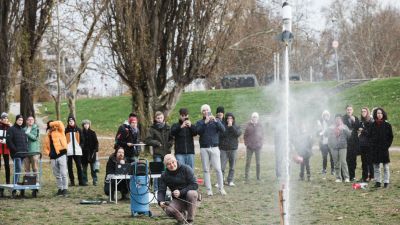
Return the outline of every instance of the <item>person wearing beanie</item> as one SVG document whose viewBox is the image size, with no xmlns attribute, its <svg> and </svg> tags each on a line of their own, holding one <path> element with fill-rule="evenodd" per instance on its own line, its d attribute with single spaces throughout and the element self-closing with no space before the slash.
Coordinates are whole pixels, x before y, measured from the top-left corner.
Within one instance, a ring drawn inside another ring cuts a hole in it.
<svg viewBox="0 0 400 225">
<path fill-rule="evenodd" d="M 227 178 L 227 182 L 230 187 L 235 186 L 234 181 L 233 183 L 234 177 L 234 170 L 236 161 L 238 145 L 239 141 L 238 139 L 242 133 L 240 128 L 235 122 L 235 118 L 233 114 L 228 112 L 225 116 L 225 120 L 223 122 L 226 131 L 220 134 L 219 140 L 220 138 L 219 146 L 220 150 L 221 168 L 224 177 L 224 174 L 227 162 L 229 161 L 229 173 Z"/>
<path fill-rule="evenodd" d="M 82 134 L 84 138 L 84 142 L 82 151 L 83 151 L 82 159 L 83 175 L 83 184 L 86 186 L 88 182 L 87 170 L 89 163 L 90 165 L 91 174 L 93 181 L 93 185 L 97 187 L 97 175 L 95 171 L 95 164 L 99 145 L 96 133 L 91 128 L 91 122 L 88 120 L 83 120 L 82 123 Z"/>
<path fill-rule="evenodd" d="M 219 118 L 222 122 L 224 119 L 224 115 L 225 111 L 223 106 L 218 106 L 216 112 L 216 118 Z"/>
<path fill-rule="evenodd" d="M 83 145 L 85 141 L 80 128 L 76 125 L 76 121 L 74 117 L 70 115 L 67 121 L 67 128 L 65 129 L 65 133 L 67 141 L 68 146 L 67 147 L 67 156 L 68 172 L 71 186 L 75 186 L 74 174 L 73 169 L 73 161 L 75 161 L 78 176 L 79 186 L 85 186 L 83 181 L 82 160 L 82 151 Z"/>
<path fill-rule="evenodd" d="M 195 156 L 194 143 L 193 137 L 197 135 L 196 130 L 195 124 L 192 124 L 189 117 L 189 111 L 185 108 L 181 108 L 179 111 L 179 119 L 177 123 L 173 124 L 171 128 L 171 133 L 173 137 L 174 135 L 175 141 L 175 156 L 179 163 L 187 165 L 194 170 L 194 160 Z"/>
<path fill-rule="evenodd" d="M 44 139 L 43 149 L 43 153 L 48 156 L 49 156 L 53 173 L 56 179 L 58 191 L 56 195 L 58 196 L 62 195 L 65 196 L 67 195 L 68 183 L 67 172 L 68 174 L 67 163 L 67 140 L 65 135 L 65 131 L 64 124 L 60 121 L 53 121 L 51 120 L 47 122 L 47 133 Z"/>
<path fill-rule="evenodd" d="M 5 170 L 6 184 L 10 184 L 10 166 L 9 161 L 10 155 L 10 151 L 7 145 L 6 139 L 7 137 L 7 131 L 11 126 L 8 119 L 8 114 L 4 112 L 1 114 L 0 123 L 0 169 L 1 167 L 1 156 L 3 157 L 4 165 Z M 0 189 L 0 196 L 1 198 L 4 194 L 4 189 Z"/>
<path fill-rule="evenodd" d="M 28 139 L 26 134 L 23 128 L 24 119 L 22 115 L 17 115 L 16 118 L 14 125 L 9 129 L 8 129 L 6 142 L 10 150 L 11 158 L 14 159 L 15 165 L 15 171 L 16 173 L 20 173 L 21 172 L 22 164 L 23 159 L 25 155 L 23 154 L 28 152 Z M 19 174 L 14 174 L 14 183 L 18 183 L 20 175 Z M 20 195 L 24 197 L 24 190 L 21 190 Z M 14 191 L 13 190 L 14 194 L 16 193 L 15 189 Z"/>
<path fill-rule="evenodd" d="M 211 113 L 211 109 L 209 105 L 205 104 L 201 106 L 201 111 L 203 118 L 196 123 L 196 131 L 199 135 L 200 152 L 202 164 L 205 183 L 207 190 L 207 195 L 212 197 L 213 193 L 211 185 L 210 170 L 210 166 L 215 169 L 217 176 L 218 188 L 220 195 L 225 195 L 227 194 L 224 188 L 222 171 L 221 170 L 220 152 L 219 145 L 219 135 L 225 132 L 225 128 L 220 119 L 215 118 Z"/>
<path fill-rule="evenodd" d="M 171 133 L 171 129 L 169 125 L 165 122 L 163 112 L 157 111 L 154 116 L 154 120 L 153 124 L 149 130 L 149 134 L 146 139 L 145 143 L 148 145 L 153 147 L 153 162 L 163 162 L 165 154 L 170 154 L 173 143 L 173 137 Z M 154 179 L 154 190 L 158 192 L 158 179 Z"/>
<path fill-rule="evenodd" d="M 128 163 L 130 163 L 136 161 L 139 155 L 141 150 L 140 146 L 136 145 L 140 143 L 140 136 L 139 121 L 137 115 L 134 113 L 130 113 L 127 121 L 119 127 L 117 133 L 115 137 L 115 144 L 114 149 L 118 146 L 122 147 L 124 150 L 124 155 Z"/>
</svg>

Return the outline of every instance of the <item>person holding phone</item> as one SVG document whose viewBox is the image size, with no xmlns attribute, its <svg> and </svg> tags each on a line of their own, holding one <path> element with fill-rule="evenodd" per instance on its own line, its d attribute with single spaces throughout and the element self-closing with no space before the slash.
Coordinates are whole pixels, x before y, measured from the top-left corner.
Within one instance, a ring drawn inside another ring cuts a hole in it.
<svg viewBox="0 0 400 225">
<path fill-rule="evenodd" d="M 211 185 L 210 174 L 210 164 L 215 169 L 217 176 L 218 185 L 219 193 L 222 195 L 226 195 L 223 184 L 223 177 L 221 169 L 220 153 L 219 146 L 219 134 L 225 132 L 225 128 L 219 119 L 217 119 L 210 113 L 211 109 L 209 105 L 205 104 L 201 106 L 201 111 L 203 118 L 196 123 L 196 130 L 199 135 L 200 153 L 201 157 L 204 176 L 205 183 L 207 190 L 207 195 L 212 196 L 213 194 Z"/>
<path fill-rule="evenodd" d="M 194 169 L 194 154 L 195 154 L 193 137 L 197 135 L 196 128 L 195 124 L 192 124 L 189 118 L 189 111 L 185 108 L 181 108 L 179 111 L 179 120 L 177 123 L 173 124 L 171 128 L 171 133 L 173 137 L 174 135 L 175 141 L 175 156 L 179 163 L 187 165 L 193 169 Z"/>
</svg>

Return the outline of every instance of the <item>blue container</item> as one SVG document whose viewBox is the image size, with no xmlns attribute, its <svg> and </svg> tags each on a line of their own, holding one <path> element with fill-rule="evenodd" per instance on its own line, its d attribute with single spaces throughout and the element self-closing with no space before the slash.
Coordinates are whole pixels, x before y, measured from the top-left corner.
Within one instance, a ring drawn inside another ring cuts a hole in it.
<svg viewBox="0 0 400 225">
<path fill-rule="evenodd" d="M 149 209 L 149 181 L 148 176 L 140 176 L 132 175 L 130 181 L 130 192 L 131 206 L 131 210 L 132 216 L 136 216 L 139 214 L 145 214 L 151 217 L 151 213 Z"/>
</svg>

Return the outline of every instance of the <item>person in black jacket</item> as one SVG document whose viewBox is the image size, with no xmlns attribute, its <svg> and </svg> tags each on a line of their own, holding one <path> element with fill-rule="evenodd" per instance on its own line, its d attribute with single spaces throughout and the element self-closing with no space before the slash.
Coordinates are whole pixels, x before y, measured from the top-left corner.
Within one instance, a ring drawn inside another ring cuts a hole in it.
<svg viewBox="0 0 400 225">
<path fill-rule="evenodd" d="M 167 169 L 161 176 L 159 184 L 159 188 L 157 200 L 159 205 L 165 210 L 166 214 L 170 216 L 175 218 L 180 224 L 191 224 L 194 219 L 197 207 L 198 193 L 198 185 L 192 169 L 186 165 L 180 164 L 172 154 L 167 154 L 164 158 L 164 163 Z M 166 202 L 166 193 L 167 187 L 171 190 L 172 194 L 172 200 L 168 205 Z M 184 217 L 186 211 L 187 213 L 187 218 Z"/>
<path fill-rule="evenodd" d="M 229 160 L 229 173 L 227 178 L 227 182 L 229 186 L 235 186 L 234 181 L 233 183 L 234 177 L 234 171 L 237 154 L 238 144 L 239 143 L 238 139 L 241 135 L 241 131 L 240 127 L 235 124 L 235 118 L 233 114 L 228 112 L 225 116 L 224 124 L 225 128 L 225 132 L 220 134 L 220 139 L 219 146 L 220 150 L 221 168 L 223 176 L 224 178 L 224 173 L 226 165 Z"/>
<path fill-rule="evenodd" d="M 129 184 L 129 179 L 124 179 L 120 181 L 117 185 L 117 190 L 115 190 L 115 184 L 116 180 L 112 180 L 111 191 L 110 188 L 110 184 L 109 186 L 110 179 L 108 175 L 112 175 L 115 174 L 118 166 L 126 163 L 125 158 L 124 152 L 124 148 L 121 146 L 116 146 L 115 153 L 111 154 L 107 162 L 106 167 L 106 174 L 104 186 L 104 192 L 108 197 L 111 193 L 111 197 L 114 201 L 115 191 L 120 191 L 122 196 L 121 200 L 128 199 L 130 198 L 128 196 L 129 192 L 128 188 Z"/>
<path fill-rule="evenodd" d="M 346 158 L 348 166 L 350 181 L 354 181 L 355 179 L 355 172 L 357 165 L 357 156 L 359 153 L 359 146 L 358 129 L 360 128 L 360 124 L 359 119 L 355 116 L 353 114 L 354 111 L 352 106 L 347 104 L 346 109 L 346 115 L 343 116 L 342 120 L 343 122 L 352 132 L 347 144 L 347 156 Z"/>
<path fill-rule="evenodd" d="M 28 151 L 28 139 L 26 134 L 22 127 L 23 125 L 24 119 L 22 115 L 17 115 L 16 118 L 15 124 L 9 130 L 8 128 L 7 137 L 7 144 L 10 150 L 11 158 L 15 160 L 15 172 L 20 174 L 22 165 L 21 164 L 23 160 L 24 156 L 23 153 L 27 153 Z M 18 174 L 14 174 L 14 183 L 20 182 L 19 181 L 19 176 Z M 20 195 L 24 197 L 24 190 L 21 190 Z M 13 192 L 16 193 L 15 189 Z"/>
<path fill-rule="evenodd" d="M 71 115 L 67 118 L 67 128 L 65 129 L 65 133 L 67 141 L 67 159 L 68 173 L 70 180 L 70 186 L 75 186 L 74 174 L 73 167 L 73 160 L 75 163 L 78 177 L 78 181 L 80 186 L 84 186 L 83 178 L 82 163 L 82 150 L 84 142 L 84 136 L 82 135 L 82 131 L 76 123 L 76 119 Z"/>
<path fill-rule="evenodd" d="M 361 110 L 361 120 L 360 127 L 358 131 L 358 135 L 360 144 L 360 149 L 362 165 L 362 176 L 361 180 L 362 182 L 366 182 L 374 178 L 373 164 L 371 160 L 371 152 L 369 136 L 370 128 L 373 122 L 373 118 L 371 117 L 369 109 L 367 107 L 363 107 Z"/>
<path fill-rule="evenodd" d="M 194 169 L 194 158 L 195 154 L 193 137 L 197 135 L 195 125 L 190 122 L 189 115 L 189 111 L 185 108 L 180 108 L 179 113 L 180 117 L 178 123 L 173 124 L 171 128 L 171 133 L 173 137 L 174 135 L 175 141 L 175 156 L 180 164 L 185 164 Z"/>
<path fill-rule="evenodd" d="M 91 128 L 91 122 L 88 120 L 83 120 L 82 123 L 82 135 L 84 136 L 83 153 L 82 157 L 83 177 L 83 186 L 87 186 L 88 181 L 87 170 L 89 163 L 90 165 L 91 174 L 93 181 L 93 185 L 97 187 L 97 175 L 95 171 L 95 164 L 99 145 L 96 133 Z"/>
<path fill-rule="evenodd" d="M 130 113 L 128 120 L 128 121 L 121 125 L 118 129 L 115 139 L 115 145 L 114 147 L 120 146 L 124 148 L 126 160 L 130 163 L 136 161 L 136 160 L 140 153 L 141 149 L 139 145 L 140 141 L 140 129 L 138 123 L 138 118 L 136 114 L 134 113 Z"/>
<path fill-rule="evenodd" d="M 387 120 L 387 115 L 385 111 L 381 108 L 376 108 L 373 112 L 374 121 L 371 127 L 369 136 L 371 141 L 372 156 L 372 160 L 374 167 L 374 175 L 376 183 L 374 187 L 381 187 L 381 180 L 380 163 L 384 164 L 383 165 L 384 171 L 384 176 L 383 180 L 385 189 L 389 184 L 390 174 L 389 165 L 390 161 L 389 152 L 389 147 L 391 146 L 393 139 L 393 133 L 391 124 Z"/>
</svg>

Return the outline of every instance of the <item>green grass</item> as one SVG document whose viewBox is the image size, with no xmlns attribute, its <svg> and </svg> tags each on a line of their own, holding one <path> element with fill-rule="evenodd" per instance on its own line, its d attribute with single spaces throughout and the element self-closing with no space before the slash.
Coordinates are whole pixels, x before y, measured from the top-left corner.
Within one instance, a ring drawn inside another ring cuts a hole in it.
<svg viewBox="0 0 400 225">
<path fill-rule="evenodd" d="M 334 96 L 328 96 L 327 91 L 338 83 L 334 82 L 304 83 L 292 83 L 290 87 L 291 94 L 293 98 L 292 104 L 298 108 L 296 113 L 306 112 L 305 114 L 312 114 L 311 117 L 314 120 L 319 117 L 323 109 L 330 109 L 332 116 L 336 112 L 345 113 L 344 106 L 351 103 L 354 107 L 355 115 L 360 116 L 361 106 L 367 106 L 371 109 L 377 106 L 381 106 L 387 111 L 390 123 L 392 124 L 395 135 L 394 145 L 400 145 L 400 78 L 392 78 L 368 82 L 348 89 Z M 206 104 L 210 105 L 213 113 L 215 113 L 217 106 L 221 105 L 225 107 L 225 112 L 233 112 L 236 117 L 236 120 L 240 125 L 249 120 L 251 113 L 256 111 L 262 114 L 268 114 L 274 111 L 281 104 L 277 97 L 278 93 L 282 92 L 282 88 L 278 88 L 271 86 L 266 87 L 248 88 L 203 91 L 183 93 L 181 97 L 167 121 L 171 124 L 177 121 L 179 108 L 184 107 L 188 108 L 193 122 L 201 118 L 200 109 L 201 105 Z M 130 97 L 126 96 L 118 97 L 94 99 L 81 99 L 77 101 L 77 117 L 78 121 L 85 119 L 91 119 L 93 128 L 97 133 L 105 135 L 113 135 L 116 131 L 119 125 L 124 121 L 131 110 L 130 101 Z M 40 111 L 51 119 L 55 119 L 53 103 L 45 103 Z M 62 120 L 66 121 L 68 109 L 66 103 L 62 103 Z M 47 111 L 43 110 L 46 106 Z"/>
<path fill-rule="evenodd" d="M 321 156 L 318 149 L 314 149 L 314 155 L 311 159 L 311 182 L 297 180 L 299 169 L 299 165 L 293 163 L 291 172 L 292 176 L 290 184 L 290 212 L 291 224 L 323 224 L 340 225 L 377 224 L 386 225 L 397 224 L 400 219 L 400 202 L 398 196 L 400 196 L 400 152 L 391 152 L 391 183 L 388 189 L 376 189 L 369 187 L 365 190 L 352 190 L 351 184 L 341 183 L 335 183 L 333 176 L 327 175 L 325 181 L 319 172 L 321 168 Z M 11 199 L 8 190 L 6 197 L 0 199 L 1 205 L 0 224 L 26 224 L 28 220 L 30 224 L 167 224 L 175 224 L 174 220 L 168 218 L 158 206 L 152 204 L 150 208 L 155 217 L 142 216 L 135 218 L 131 217 L 130 205 L 128 201 L 119 202 L 119 204 L 85 205 L 78 204 L 83 199 L 108 199 L 103 194 L 103 185 L 83 187 L 69 187 L 69 197 L 55 197 L 56 185 L 48 163 L 43 163 L 43 169 L 44 179 L 37 199 L 31 199 L 29 190 L 26 198 Z M 195 218 L 196 224 L 279 224 L 278 191 L 281 185 L 275 180 L 274 171 L 274 154 L 272 149 L 264 149 L 261 155 L 261 182 L 255 181 L 255 167 L 254 160 L 251 168 L 249 185 L 244 183 L 244 170 L 245 156 L 242 148 L 239 153 L 235 173 L 235 187 L 225 187 L 228 195 L 224 197 L 218 194 L 211 197 L 206 196 L 205 188 L 201 185 L 200 190 L 203 194 L 203 200 Z M 196 154 L 196 164 L 195 173 L 199 178 L 203 176 L 201 168 L 200 156 Z M 99 176 L 99 182 L 104 178 L 105 161 L 103 159 Z M 355 177 L 361 177 L 361 170 L 359 165 Z M 212 173 L 212 183 L 216 182 L 215 173 Z M 0 176 L 0 183 L 4 183 L 4 176 Z M 213 188 L 215 193 L 217 188 Z"/>
</svg>

